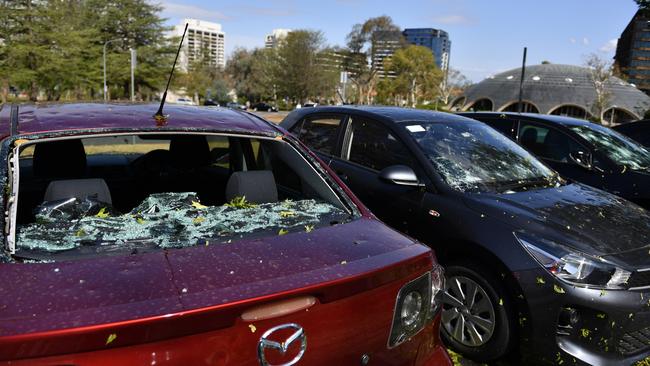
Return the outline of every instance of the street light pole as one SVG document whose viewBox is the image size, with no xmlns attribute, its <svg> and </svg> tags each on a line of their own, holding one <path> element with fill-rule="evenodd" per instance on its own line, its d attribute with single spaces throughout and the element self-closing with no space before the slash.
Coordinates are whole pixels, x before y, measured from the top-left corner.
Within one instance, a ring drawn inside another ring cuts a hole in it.
<svg viewBox="0 0 650 366">
<path fill-rule="evenodd" d="M 134 85 L 135 81 L 134 76 L 134 72 L 136 65 L 136 50 L 133 48 L 130 49 L 131 59 L 131 102 L 135 102 L 135 89 Z"/>
<path fill-rule="evenodd" d="M 107 86 L 106 67 L 106 53 L 107 45 L 112 42 L 117 41 L 124 41 L 121 39 L 113 39 L 105 42 L 103 46 L 103 94 L 105 103 L 108 99 L 108 95 L 107 94 L 108 90 Z"/>
</svg>

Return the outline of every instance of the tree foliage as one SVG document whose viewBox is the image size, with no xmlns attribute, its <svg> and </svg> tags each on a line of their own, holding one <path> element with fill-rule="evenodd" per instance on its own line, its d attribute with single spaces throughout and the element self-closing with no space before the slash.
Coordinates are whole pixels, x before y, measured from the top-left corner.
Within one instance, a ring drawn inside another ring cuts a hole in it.
<svg viewBox="0 0 650 366">
<path fill-rule="evenodd" d="M 442 73 L 435 63 L 435 60 L 431 50 L 423 46 L 411 45 L 403 49 L 399 49 L 389 58 L 386 66 L 388 70 L 394 72 L 395 76 L 394 80 L 386 79 L 386 81 L 393 84 L 392 89 L 395 94 L 406 97 L 410 105 L 414 107 L 419 103 L 432 100 L 437 97 L 439 85 L 442 81 Z"/>
<path fill-rule="evenodd" d="M 373 46 L 375 43 L 377 35 L 383 32 L 400 32 L 400 27 L 394 24 L 392 20 L 389 16 L 378 16 L 380 17 L 370 18 L 363 23 L 355 24 L 346 39 L 348 48 L 350 53 L 353 57 L 355 68 L 350 78 L 357 91 L 357 103 L 362 104 L 371 102 L 372 96 L 379 81 L 377 74 L 377 65 L 368 62 L 373 53 Z M 385 87 L 381 92 L 385 94 Z"/>
<path fill-rule="evenodd" d="M 585 66 L 589 68 L 590 72 L 591 80 L 597 98 L 591 103 L 591 112 L 597 122 L 602 123 L 602 116 L 611 99 L 611 94 L 607 88 L 607 84 L 608 84 L 613 75 L 612 68 L 612 63 L 603 59 L 598 54 L 590 54 L 585 61 Z"/>
<path fill-rule="evenodd" d="M 338 75 L 332 72 L 328 72 L 328 68 L 322 67 L 320 55 L 325 49 L 325 40 L 321 31 L 298 30 L 290 32 L 278 48 L 277 88 L 280 93 L 300 102 L 304 102 L 310 97 L 323 95 L 334 89 Z"/>
<path fill-rule="evenodd" d="M 443 77 L 442 81 L 439 85 L 439 95 L 440 101 L 443 105 L 448 106 L 452 102 L 451 98 L 461 95 L 465 89 L 471 85 L 471 81 L 467 79 L 465 75 L 464 75 L 458 70 L 450 68 Z"/>
<path fill-rule="evenodd" d="M 254 101 L 267 100 L 273 98 L 274 86 L 276 81 L 277 57 L 276 51 L 272 49 L 261 49 L 247 50 L 243 48 L 238 48 L 233 51 L 226 66 L 226 72 L 232 81 L 233 85 L 239 96 L 249 101 Z"/>
<path fill-rule="evenodd" d="M 233 85 L 239 95 L 251 101 L 285 98 L 301 103 L 309 99 L 315 99 L 326 98 L 334 92 L 338 77 L 338 71 L 323 65 L 323 56 L 327 49 L 322 32 L 309 30 L 297 30 L 289 33 L 284 41 L 276 49 L 255 49 L 251 51 L 244 49 L 236 49 L 231 56 L 226 67 L 226 72 L 233 81 Z"/>
<path fill-rule="evenodd" d="M 159 16 L 161 8 L 145 0 L 0 0 L 0 91 L 3 101 L 7 99 L 10 85 L 28 94 L 31 101 L 41 97 L 48 100 L 71 99 L 92 99 L 101 97 L 102 87 L 102 47 L 106 41 L 115 40 L 108 47 L 108 78 L 112 94 L 117 97 L 128 97 L 130 78 L 130 62 L 129 47 L 138 50 L 138 67 L 135 80 L 142 98 L 149 98 L 160 90 L 168 73 L 174 49 L 164 35 L 163 19 Z"/>
</svg>

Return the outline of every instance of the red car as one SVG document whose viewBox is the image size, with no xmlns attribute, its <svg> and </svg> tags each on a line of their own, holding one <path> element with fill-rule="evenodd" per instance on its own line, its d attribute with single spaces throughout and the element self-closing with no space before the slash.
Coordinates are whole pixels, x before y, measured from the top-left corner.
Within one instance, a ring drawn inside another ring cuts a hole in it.
<svg viewBox="0 0 650 366">
<path fill-rule="evenodd" d="M 443 275 L 430 249 L 380 223 L 319 159 L 281 128 L 242 111 L 184 106 L 168 106 L 166 119 L 153 119 L 156 105 L 70 104 L 37 106 L 5 106 L 0 110 L 1 170 L 4 244 L 0 259 L 0 364 L 22 365 L 451 365 L 450 360 L 438 336 Z"/>
</svg>

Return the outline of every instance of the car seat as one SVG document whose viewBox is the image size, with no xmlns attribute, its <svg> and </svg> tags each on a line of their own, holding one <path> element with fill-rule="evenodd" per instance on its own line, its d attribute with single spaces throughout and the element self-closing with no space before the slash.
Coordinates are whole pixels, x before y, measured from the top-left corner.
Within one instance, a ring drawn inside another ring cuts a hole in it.
<svg viewBox="0 0 650 366">
<path fill-rule="evenodd" d="M 52 181 L 48 186 L 45 193 L 44 201 L 53 201 L 75 197 L 80 200 L 90 197 L 105 203 L 112 204 L 112 199 L 110 191 L 104 179 L 96 178 L 92 179 L 83 179 L 61 180 Z"/>
<path fill-rule="evenodd" d="M 278 192 L 273 173 L 268 170 L 257 170 L 255 171 L 241 171 L 233 173 L 230 177 L 227 183 L 225 196 L 227 201 L 231 201 L 234 197 L 245 197 L 247 201 L 255 203 L 270 203 L 278 201 Z"/>
<path fill-rule="evenodd" d="M 35 177 L 44 178 L 77 178 L 85 175 L 86 169 L 86 153 L 81 139 L 73 139 L 69 140 L 64 140 L 36 143 L 33 155 L 33 171 Z"/>
</svg>

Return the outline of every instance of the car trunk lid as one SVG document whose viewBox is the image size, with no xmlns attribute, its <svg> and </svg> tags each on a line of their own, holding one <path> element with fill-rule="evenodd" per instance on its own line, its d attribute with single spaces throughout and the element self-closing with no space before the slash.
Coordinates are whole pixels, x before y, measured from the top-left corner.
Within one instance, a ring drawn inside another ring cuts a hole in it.
<svg viewBox="0 0 650 366">
<path fill-rule="evenodd" d="M 88 351 L 153 342 L 231 327 L 240 320 L 241 313 L 257 305 L 302 295 L 314 296 L 321 303 L 328 303 L 386 284 L 414 273 L 421 273 L 431 267 L 432 257 L 429 250 L 372 219 L 363 218 L 347 223 L 307 232 L 136 255 L 42 264 L 8 264 L 0 266 L 1 283 L 0 290 L 5 295 L 0 300 L 0 359 L 26 358 Z"/>
</svg>

